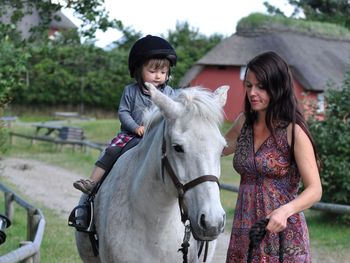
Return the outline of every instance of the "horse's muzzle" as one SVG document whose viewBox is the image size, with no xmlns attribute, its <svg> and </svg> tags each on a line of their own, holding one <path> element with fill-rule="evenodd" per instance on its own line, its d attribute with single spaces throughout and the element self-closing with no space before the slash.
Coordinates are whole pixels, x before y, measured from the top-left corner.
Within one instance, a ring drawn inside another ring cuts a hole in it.
<svg viewBox="0 0 350 263">
<path fill-rule="evenodd" d="M 205 214 L 200 214 L 199 219 L 194 221 L 190 219 L 191 224 L 191 228 L 193 236 L 196 240 L 203 241 L 208 241 L 215 240 L 224 230 L 226 219 L 226 215 L 224 211 L 222 215 L 222 216 L 218 218 L 218 219 L 214 221 L 212 220 L 208 220 L 208 219 Z"/>
</svg>

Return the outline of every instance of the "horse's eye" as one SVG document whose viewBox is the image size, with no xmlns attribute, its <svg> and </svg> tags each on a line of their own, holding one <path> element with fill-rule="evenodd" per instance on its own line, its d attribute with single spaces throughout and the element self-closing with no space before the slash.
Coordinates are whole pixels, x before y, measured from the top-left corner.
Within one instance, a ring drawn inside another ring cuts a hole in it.
<svg viewBox="0 0 350 263">
<path fill-rule="evenodd" d="M 184 151 L 181 145 L 176 144 L 174 145 L 173 146 L 173 147 L 176 152 L 180 152 L 183 153 Z"/>
</svg>

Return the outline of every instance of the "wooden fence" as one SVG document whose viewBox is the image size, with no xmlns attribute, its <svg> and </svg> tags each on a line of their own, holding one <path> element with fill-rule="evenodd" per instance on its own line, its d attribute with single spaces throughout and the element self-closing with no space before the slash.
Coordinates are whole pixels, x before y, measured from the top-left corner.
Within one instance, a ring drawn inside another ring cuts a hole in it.
<svg viewBox="0 0 350 263">
<path fill-rule="evenodd" d="M 105 148 L 104 145 L 106 144 L 97 143 L 86 140 L 74 140 L 70 139 L 70 140 L 65 139 L 63 140 L 59 138 L 55 138 L 47 136 L 30 135 L 13 132 L 9 132 L 10 140 L 10 144 L 13 144 L 13 137 L 18 137 L 26 139 L 28 139 L 31 141 L 31 145 L 33 145 L 34 141 L 38 140 L 39 141 L 44 141 L 53 143 L 57 146 L 58 145 L 63 145 L 68 144 L 73 146 L 74 150 L 76 145 L 77 145 L 84 148 L 81 148 L 85 150 L 85 146 L 86 147 L 92 148 L 101 151 Z"/>
<path fill-rule="evenodd" d="M 346 205 L 334 204 L 328 203 L 318 202 L 311 207 L 311 209 L 318 210 L 331 213 L 340 214 L 350 214 L 350 206 Z M 220 187 L 221 189 L 237 193 L 239 188 L 238 186 L 231 185 L 220 183 Z"/>
<path fill-rule="evenodd" d="M 27 263 L 40 263 L 40 248 L 42 240 L 44 234 L 45 224 L 45 219 L 41 211 L 28 203 L 6 187 L 2 184 L 0 184 L 0 190 L 4 192 L 5 202 L 5 214 L 12 222 L 14 214 L 14 202 L 15 202 L 22 207 L 27 210 L 27 241 L 21 241 L 18 248 L 4 255 L 0 256 L 0 263 L 14 263 L 18 262 Z"/>
</svg>

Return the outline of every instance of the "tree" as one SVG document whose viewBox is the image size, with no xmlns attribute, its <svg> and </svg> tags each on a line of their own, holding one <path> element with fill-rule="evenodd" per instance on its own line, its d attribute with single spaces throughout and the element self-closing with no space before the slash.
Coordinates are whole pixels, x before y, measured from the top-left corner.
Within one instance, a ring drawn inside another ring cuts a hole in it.
<svg viewBox="0 0 350 263">
<path fill-rule="evenodd" d="M 30 55 L 25 63 L 26 69 L 25 73 L 26 77 L 21 79 L 23 85 L 15 85 L 9 88 L 15 96 L 16 102 L 25 105 L 35 104 L 40 105 L 85 104 L 110 109 L 117 106 L 122 88 L 131 81 L 128 73 L 127 60 L 129 50 L 136 40 L 143 35 L 129 27 L 124 27 L 120 21 L 107 19 L 108 13 L 101 7 L 104 1 L 100 0 L 40 1 L 0 0 L 0 4 L 12 7 L 11 23 L 4 26 L 3 35 L 11 40 L 24 51 Z M 170 31 L 167 38 L 176 50 L 179 58 L 177 66 L 172 74 L 174 77 L 170 84 L 176 87 L 184 74 L 192 65 L 210 49 L 222 40 L 222 36 L 218 34 L 208 37 L 199 33 L 197 29 L 190 28 L 189 23 L 178 23 L 174 31 Z M 108 27 L 115 27 L 123 33 L 123 38 L 115 42 L 113 50 L 107 51 L 94 47 L 91 41 L 80 44 L 78 32 L 64 31 L 54 39 L 48 39 L 47 30 L 53 14 L 62 7 L 62 2 L 67 7 L 74 9 L 83 22 L 84 34 L 93 39 L 94 33 L 97 28 L 104 30 Z M 40 10 L 42 23 L 33 29 L 33 38 L 28 42 L 19 40 L 13 25 L 33 8 Z"/>
<path fill-rule="evenodd" d="M 25 82 L 24 75 L 26 68 L 26 61 L 28 58 L 29 54 L 23 51 L 19 48 L 15 46 L 12 42 L 5 38 L 0 38 L 0 97 L 0 116 L 3 116 L 3 111 L 5 107 L 10 101 L 12 97 L 11 88 L 16 87 L 23 87 Z M 3 123 L 0 123 L 0 150 L 3 151 L 6 138 L 5 132 L 2 128 Z"/>
<path fill-rule="evenodd" d="M 48 33 L 50 22 L 54 19 L 59 21 L 60 17 L 53 15 L 63 7 L 71 8 L 75 10 L 75 14 L 82 22 L 80 34 L 93 40 L 97 29 L 104 31 L 111 27 L 121 30 L 125 30 L 120 20 L 110 20 L 106 11 L 103 7 L 104 0 L 88 0 L 46 1 L 0 0 L 0 17 L 8 17 L 11 19 L 4 19 L 0 25 L 1 48 L 6 50 L 10 49 L 8 54 L 12 54 L 18 52 L 24 54 L 17 63 L 11 63 L 8 56 L 4 55 L 1 62 L 7 67 L 3 67 L 1 71 L 2 76 L 6 76 L 7 81 L 2 81 L 0 88 L 0 98 L 2 98 L 1 109 L 10 101 L 4 101 L 11 98 L 10 93 L 13 90 L 17 96 L 18 101 L 28 88 L 28 77 L 33 71 L 32 63 L 36 58 L 29 59 L 32 53 L 38 55 L 38 47 L 43 48 L 41 55 L 45 50 L 52 49 L 52 45 L 80 45 L 80 35 L 75 31 L 65 31 L 61 32 L 60 37 L 52 41 L 48 37 Z M 51 60 L 48 56 L 44 56 L 42 61 L 38 64 L 35 63 L 36 67 L 35 72 L 39 74 L 37 82 L 43 81 L 43 85 L 38 87 L 45 89 L 46 84 L 50 84 L 50 75 L 51 77 L 52 85 L 61 80 L 67 82 L 77 80 L 71 76 L 71 72 L 68 72 L 56 62 L 61 60 Z M 16 29 L 16 23 L 22 20 L 24 16 L 33 12 L 33 10 L 37 10 L 40 17 L 39 24 L 31 28 L 32 33 L 28 41 L 22 39 Z M 50 100 L 49 97 L 55 100 L 57 96 L 53 95 L 49 96 L 47 92 L 39 92 L 37 97 L 48 95 L 43 101 Z M 49 70 L 56 74 L 48 74 L 46 79 L 44 74 L 41 79 L 39 72 L 43 74 L 48 73 Z M 30 101 L 30 95 L 29 93 L 23 102 Z M 78 65 L 78 68 L 84 68 L 84 65 Z M 36 43 L 31 46 L 31 42 Z M 14 55 L 13 58 L 18 58 Z"/>
<path fill-rule="evenodd" d="M 15 26 L 17 22 L 21 21 L 26 14 L 31 14 L 33 10 L 37 10 L 40 16 L 39 25 L 31 27 L 32 35 L 31 41 L 36 40 L 42 37 L 44 31 L 47 37 L 47 33 L 51 20 L 61 20 L 55 13 L 64 7 L 73 9 L 75 11 L 74 15 L 82 21 L 80 28 L 81 35 L 90 39 L 94 39 L 97 29 L 105 31 L 109 28 L 114 28 L 120 30 L 124 29 L 121 20 L 110 19 L 108 13 L 103 6 L 105 0 L 86 0 L 48 1 L 34 1 L 12 0 L 0 0 L 0 6 L 2 6 L 0 13 L 0 17 L 6 15 L 10 15 L 10 24 Z"/>
<path fill-rule="evenodd" d="M 310 20 L 322 22 L 327 22 L 337 24 L 345 27 L 350 28 L 350 2 L 347 0 L 288 0 L 290 5 L 294 6 L 294 11 L 292 16 L 295 16 L 303 12 L 306 20 Z M 271 5 L 265 0 L 264 4 L 270 14 L 284 14 L 281 10 Z"/>
<path fill-rule="evenodd" d="M 208 37 L 200 33 L 198 29 L 191 28 L 187 21 L 182 23 L 177 23 L 175 31 L 168 30 L 168 35 L 164 37 L 172 44 L 175 49 L 178 56 L 178 62 L 176 67 L 173 72 L 173 81 L 172 79 L 173 86 L 178 86 L 180 80 L 191 66 L 212 48 L 218 44 L 223 38 L 223 36 L 219 34 L 213 34 L 212 36 Z"/>
<path fill-rule="evenodd" d="M 0 94 L 0 109 L 2 110 L 9 101 L 11 97 L 11 87 L 16 86 L 20 86 L 24 85 L 24 73 L 26 69 L 26 61 L 28 57 L 28 53 L 24 53 L 10 42 L 9 40 L 0 41 Z"/>
<path fill-rule="evenodd" d="M 321 176 L 323 188 L 323 195 L 322 200 L 326 202 L 345 204 L 350 204 L 350 146 L 350 74 L 350 70 L 348 70 L 342 89 L 335 89 L 335 87 L 330 87 L 325 94 L 325 98 L 326 104 L 324 121 L 312 120 L 310 123 L 310 130 L 314 138 L 322 164 L 321 172 Z"/>
</svg>

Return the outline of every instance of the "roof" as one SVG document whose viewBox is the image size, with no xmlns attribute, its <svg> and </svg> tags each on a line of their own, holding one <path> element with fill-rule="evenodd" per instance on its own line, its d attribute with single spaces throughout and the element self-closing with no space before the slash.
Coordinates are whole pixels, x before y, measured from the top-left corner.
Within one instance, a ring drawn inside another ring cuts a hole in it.
<svg viewBox="0 0 350 263">
<path fill-rule="evenodd" d="M 36 26 L 40 23 L 40 15 L 38 9 L 30 9 L 30 12 L 25 14 L 17 23 L 16 28 L 21 34 L 22 38 L 26 39 L 30 37 L 31 33 L 31 27 Z M 50 23 L 50 28 L 59 29 L 75 29 L 79 28 L 60 11 L 56 11 L 52 16 L 52 19 Z M 11 17 L 15 9 L 7 5 L 4 13 L 0 13 L 0 22 L 6 24 L 11 24 Z M 54 19 L 55 16 L 58 16 L 60 18 L 60 22 Z"/>
<path fill-rule="evenodd" d="M 310 34 L 289 30 L 285 27 L 275 28 L 264 28 L 245 30 L 241 29 L 231 36 L 225 39 L 216 46 L 198 61 L 196 65 L 244 66 L 251 59 L 260 53 L 270 50 L 274 51 L 281 55 L 289 64 L 292 69 L 294 76 L 306 90 L 322 91 L 326 89 L 329 81 L 334 82 L 337 86 L 341 86 L 350 63 L 350 39 L 335 39 L 337 38 Z M 189 80 L 189 74 L 181 81 L 184 83 Z"/>
<path fill-rule="evenodd" d="M 69 19 L 60 11 L 59 11 L 55 13 L 54 13 L 53 17 L 57 16 L 60 17 L 60 21 L 56 20 L 57 19 L 52 19 L 50 23 L 50 27 L 52 28 L 65 29 L 77 29 L 78 27 Z"/>
</svg>

